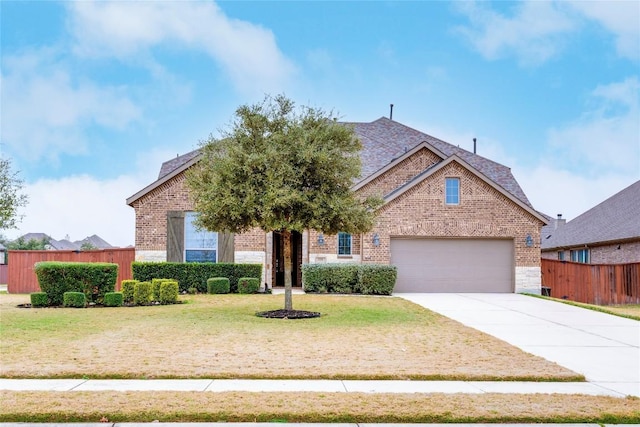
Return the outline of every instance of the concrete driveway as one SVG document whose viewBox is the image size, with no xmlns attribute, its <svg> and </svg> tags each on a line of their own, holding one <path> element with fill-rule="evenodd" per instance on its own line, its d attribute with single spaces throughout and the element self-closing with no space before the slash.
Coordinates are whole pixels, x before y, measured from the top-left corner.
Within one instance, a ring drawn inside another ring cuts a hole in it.
<svg viewBox="0 0 640 427">
<path fill-rule="evenodd" d="M 529 353 L 539 356 L 584 375 L 588 381 L 617 392 L 640 397 L 640 322 L 552 301 L 519 294 L 422 294 L 398 293 L 393 296 L 401 297 L 476 329 L 505 341 Z"/>
</svg>

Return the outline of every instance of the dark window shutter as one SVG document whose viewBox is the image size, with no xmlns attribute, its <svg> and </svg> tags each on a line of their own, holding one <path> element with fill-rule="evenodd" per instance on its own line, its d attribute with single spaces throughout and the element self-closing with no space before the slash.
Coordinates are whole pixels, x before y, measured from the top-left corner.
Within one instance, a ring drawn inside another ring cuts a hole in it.
<svg viewBox="0 0 640 427">
<path fill-rule="evenodd" d="M 230 232 L 218 232 L 218 262 L 230 263 L 234 263 L 234 234 Z"/>
<path fill-rule="evenodd" d="M 184 223 L 185 213 L 182 211 L 167 211 L 167 262 L 184 262 Z"/>
</svg>

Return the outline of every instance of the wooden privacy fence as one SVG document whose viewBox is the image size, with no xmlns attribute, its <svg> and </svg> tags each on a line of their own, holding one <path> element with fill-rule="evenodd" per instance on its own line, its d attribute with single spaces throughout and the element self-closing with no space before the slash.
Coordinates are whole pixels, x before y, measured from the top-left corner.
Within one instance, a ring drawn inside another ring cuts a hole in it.
<svg viewBox="0 0 640 427">
<path fill-rule="evenodd" d="M 550 288 L 550 297 L 561 298 L 573 301 L 601 305 L 626 304 L 640 304 L 640 263 L 604 265 L 597 265 L 542 259 L 541 265 L 542 273 L 542 286 Z"/>
<path fill-rule="evenodd" d="M 8 258 L 8 293 L 29 293 L 41 291 L 34 270 L 35 263 L 45 261 L 78 262 L 105 262 L 118 264 L 118 276 L 116 285 L 117 289 L 123 280 L 132 278 L 131 264 L 135 259 L 135 248 L 125 248 L 121 249 L 111 249 L 80 251 L 65 250 L 59 251 L 48 251 L 44 250 L 32 251 L 9 251 Z"/>
<path fill-rule="evenodd" d="M 0 284 L 7 284 L 8 270 L 8 266 L 4 264 L 0 264 Z"/>
</svg>

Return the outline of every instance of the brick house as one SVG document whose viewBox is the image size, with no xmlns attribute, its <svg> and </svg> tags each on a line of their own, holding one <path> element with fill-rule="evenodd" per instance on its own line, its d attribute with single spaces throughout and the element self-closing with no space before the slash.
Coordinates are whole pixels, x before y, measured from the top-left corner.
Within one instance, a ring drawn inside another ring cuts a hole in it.
<svg viewBox="0 0 640 427">
<path fill-rule="evenodd" d="M 568 222 L 562 219 L 560 214 L 557 219 L 550 219 L 549 224 L 542 229 L 541 252 L 542 258 L 591 264 L 616 264 L 640 262 L 640 180 L 636 182 Z"/>
<path fill-rule="evenodd" d="M 397 292 L 525 292 L 540 293 L 540 229 L 548 220 L 533 208 L 508 167 L 502 165 L 386 118 L 381 118 L 370 123 L 348 123 L 362 142 L 362 177 L 353 187 L 358 195 L 381 195 L 386 203 L 379 209 L 375 226 L 371 232 L 360 235 L 340 234 L 328 237 L 313 230 L 292 234 L 293 286 L 301 286 L 300 266 L 304 263 L 342 262 L 395 264 L 398 268 Z M 136 259 L 142 261 L 185 261 L 254 262 L 264 265 L 264 283 L 270 287 L 284 284 L 282 238 L 278 232 L 267 233 L 258 229 L 243 234 L 213 233 L 194 230 L 191 222 L 194 214 L 184 182 L 186 170 L 200 159 L 197 150 L 164 162 L 157 180 L 127 199 L 127 204 L 135 208 L 136 226 Z"/>
</svg>

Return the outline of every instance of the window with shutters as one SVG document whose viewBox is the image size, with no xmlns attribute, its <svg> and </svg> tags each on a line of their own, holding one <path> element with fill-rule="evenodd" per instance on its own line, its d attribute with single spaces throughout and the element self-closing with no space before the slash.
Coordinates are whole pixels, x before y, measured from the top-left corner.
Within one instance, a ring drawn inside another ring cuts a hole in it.
<svg viewBox="0 0 640 427">
<path fill-rule="evenodd" d="M 194 212 L 185 212 L 184 227 L 184 262 L 218 262 L 218 233 L 196 228 L 194 222 L 198 214 Z"/>
</svg>

